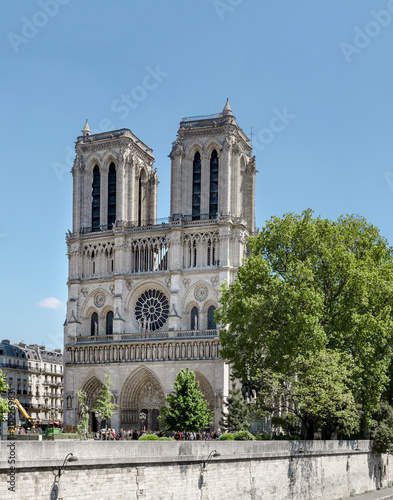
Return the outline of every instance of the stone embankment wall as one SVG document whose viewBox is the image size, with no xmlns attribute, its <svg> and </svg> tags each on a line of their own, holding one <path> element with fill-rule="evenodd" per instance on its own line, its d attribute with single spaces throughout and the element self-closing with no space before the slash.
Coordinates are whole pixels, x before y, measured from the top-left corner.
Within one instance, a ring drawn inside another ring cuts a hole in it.
<svg viewBox="0 0 393 500">
<path fill-rule="evenodd" d="M 374 455 L 369 441 L 300 441 L 296 442 L 274 441 L 239 441 L 235 442 L 205 441 L 164 442 L 122 441 L 114 442 L 66 440 L 51 442 L 0 441 L 0 500 L 48 499 L 59 500 L 123 500 L 134 499 L 161 500 L 239 500 L 338 499 L 387 486 L 393 478 L 393 468 L 388 455 Z M 60 477 L 56 475 L 69 452 L 78 457 L 78 461 L 67 463 Z M 221 455 L 211 458 L 203 471 L 203 463 L 214 449 Z"/>
</svg>

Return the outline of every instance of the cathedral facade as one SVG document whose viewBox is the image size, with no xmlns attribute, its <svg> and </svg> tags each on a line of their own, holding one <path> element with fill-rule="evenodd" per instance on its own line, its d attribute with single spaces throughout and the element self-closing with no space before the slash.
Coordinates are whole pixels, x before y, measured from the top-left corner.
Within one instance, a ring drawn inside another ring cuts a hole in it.
<svg viewBox="0 0 393 500">
<path fill-rule="evenodd" d="M 180 370 L 187 367 L 194 371 L 202 392 L 214 414 L 213 427 L 218 428 L 223 402 L 229 390 L 229 367 L 220 357 L 219 333 L 213 314 L 219 303 L 219 287 L 225 281 L 232 282 L 247 251 L 247 237 L 255 232 L 255 161 L 249 139 L 238 125 L 228 102 L 221 113 L 207 116 L 182 118 L 171 152 L 171 198 L 169 219 L 157 219 L 157 192 L 158 176 L 152 150 L 127 129 L 91 135 L 87 122 L 76 142 L 76 156 L 73 168 L 73 226 L 67 237 L 69 268 L 67 313 L 65 324 L 65 365 L 64 416 L 66 425 L 77 425 L 79 418 L 78 390 L 86 391 L 88 407 L 92 408 L 107 373 L 111 375 L 111 389 L 118 407 L 111 421 L 112 428 L 141 428 L 139 416 L 142 411 L 148 420 L 143 425 L 157 431 L 159 408 L 165 404 L 164 397 L 172 391 L 175 378 Z M 94 431 L 97 426 L 96 415 L 91 411 L 90 423 Z"/>
</svg>

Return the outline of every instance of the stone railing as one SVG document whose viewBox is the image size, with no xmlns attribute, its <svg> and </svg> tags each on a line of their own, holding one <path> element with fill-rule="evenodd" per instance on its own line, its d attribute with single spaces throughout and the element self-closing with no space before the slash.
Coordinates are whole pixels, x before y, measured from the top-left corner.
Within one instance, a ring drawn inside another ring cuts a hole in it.
<svg viewBox="0 0 393 500">
<path fill-rule="evenodd" d="M 161 361 L 212 360 L 219 359 L 220 343 L 219 338 L 211 336 L 211 338 L 193 337 L 172 339 L 168 338 L 162 339 L 138 339 L 144 342 L 125 342 L 89 344 L 65 345 L 66 364 L 90 364 L 120 362 L 138 362 Z"/>
<path fill-rule="evenodd" d="M 191 339 L 196 337 L 201 338 L 210 338 L 219 337 L 219 331 L 214 329 L 215 330 L 179 330 L 173 331 L 122 333 L 118 334 L 87 336 L 68 336 L 68 344 L 78 344 L 95 343 L 93 344 L 130 341 L 157 340 L 163 340 L 180 338 L 184 339 L 189 338 Z"/>
<path fill-rule="evenodd" d="M 129 234 L 136 232 L 154 231 L 166 230 L 172 227 L 190 227 L 210 225 L 226 223 L 239 224 L 245 225 L 246 223 L 243 217 L 236 217 L 229 215 L 221 215 L 211 218 L 202 214 L 201 219 L 193 220 L 191 215 L 177 215 L 172 218 L 170 217 L 157 220 L 153 222 L 145 221 L 140 225 L 136 222 L 125 222 L 118 226 L 110 228 L 103 226 L 98 230 L 94 230 L 90 227 L 81 227 L 79 233 L 74 233 L 68 232 L 67 236 L 67 240 L 71 240 L 77 238 L 95 238 L 112 235 L 116 232 L 122 232 Z"/>
</svg>

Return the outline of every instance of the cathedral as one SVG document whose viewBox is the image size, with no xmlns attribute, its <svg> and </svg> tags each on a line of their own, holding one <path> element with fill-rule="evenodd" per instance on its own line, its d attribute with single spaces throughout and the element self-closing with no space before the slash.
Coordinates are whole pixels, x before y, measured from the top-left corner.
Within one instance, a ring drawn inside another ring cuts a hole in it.
<svg viewBox="0 0 393 500">
<path fill-rule="evenodd" d="M 159 424 L 157 418 L 165 396 L 171 392 L 178 372 L 187 367 L 194 371 L 200 389 L 214 414 L 212 427 L 218 429 L 224 400 L 228 394 L 230 368 L 220 356 L 220 341 L 214 313 L 219 303 L 219 288 L 224 281 L 232 282 L 247 252 L 247 237 L 255 232 L 255 160 L 249 138 L 238 125 L 228 101 L 222 112 L 212 115 L 182 118 L 169 156 L 171 160 L 171 186 L 170 217 L 157 220 L 157 195 L 158 175 L 152 150 L 128 129 L 91 134 L 87 121 L 75 144 L 76 154 L 73 167 L 73 206 L 72 229 L 67 235 L 69 268 L 67 313 L 64 338 L 65 348 L 64 417 L 65 425 L 77 425 L 79 418 L 78 390 L 86 391 L 88 407 L 92 408 L 108 373 L 111 377 L 111 387 L 117 407 L 110 424 L 116 429 L 141 429 L 141 412 L 147 417 L 144 425 L 151 430 L 158 430 Z M 97 416 L 91 411 L 90 422 L 92 430 L 97 430 Z"/>
</svg>

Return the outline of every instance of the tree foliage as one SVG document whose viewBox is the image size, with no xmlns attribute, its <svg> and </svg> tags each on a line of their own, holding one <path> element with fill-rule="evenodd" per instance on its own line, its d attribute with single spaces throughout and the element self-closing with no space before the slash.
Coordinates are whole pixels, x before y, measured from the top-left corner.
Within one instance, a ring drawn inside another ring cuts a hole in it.
<svg viewBox="0 0 393 500">
<path fill-rule="evenodd" d="M 241 379 L 270 377 L 274 388 L 286 387 L 296 401 L 298 410 L 304 415 L 311 412 L 313 418 L 325 423 L 335 414 L 351 416 L 351 429 L 356 419 L 355 401 L 369 423 L 388 381 L 388 368 L 392 350 L 393 330 L 392 315 L 393 267 L 392 252 L 385 239 L 380 236 L 378 229 L 359 216 L 342 216 L 336 221 L 312 217 L 312 210 L 306 210 L 300 216 L 290 213 L 281 218 L 273 217 L 257 236 L 250 238 L 250 257 L 245 260 L 234 283 L 222 287 L 221 306 L 217 313 L 218 323 L 229 326 L 221 331 L 222 356 L 233 364 L 235 375 Z M 330 400 L 335 385 L 341 388 L 339 400 Z M 321 366 L 315 366 L 321 360 Z"/>
<path fill-rule="evenodd" d="M 371 424 L 371 437 L 374 441 L 373 446 L 374 451 L 381 453 L 393 453 L 393 408 L 385 401 L 382 400 L 375 414 Z"/>
<path fill-rule="evenodd" d="M 111 381 L 110 374 L 105 375 L 106 382 L 103 386 L 99 391 L 97 401 L 96 399 L 95 405 L 92 411 L 101 413 L 101 417 L 106 424 L 111 418 L 116 408 L 118 408 L 118 405 L 112 402 L 113 394 L 110 389 Z"/>
<path fill-rule="evenodd" d="M 86 403 L 86 392 L 79 390 L 77 392 L 79 402 L 80 410 L 80 414 L 78 426 L 78 431 L 80 435 L 84 438 L 85 434 L 88 429 L 89 415 L 89 409 Z"/>
<path fill-rule="evenodd" d="M 222 417 L 220 421 L 220 426 L 225 430 L 230 432 L 243 431 L 247 431 L 250 426 L 248 418 L 249 416 L 249 411 L 248 406 L 241 394 L 241 390 L 237 388 L 235 383 L 232 383 L 232 389 L 229 390 L 229 394 L 226 401 L 224 403 L 226 410 L 222 412 Z"/>
<path fill-rule="evenodd" d="M 3 414 L 7 414 L 8 413 L 10 409 L 9 407 L 9 403 L 8 399 L 2 397 L 1 395 L 5 393 L 8 389 L 8 385 L 6 382 L 7 377 L 4 375 L 2 375 L 2 371 L 0 368 L 0 418 L 1 416 L 0 421 L 3 417 Z"/>
<path fill-rule="evenodd" d="M 210 426 L 213 414 L 208 408 L 208 403 L 203 399 L 203 395 L 198 389 L 199 383 L 195 378 L 195 373 L 187 368 L 186 370 L 182 369 L 178 374 L 174 383 L 174 391 L 165 398 L 167 406 L 161 406 L 159 420 L 163 425 L 165 430 L 177 432 L 195 432 Z"/>
</svg>

